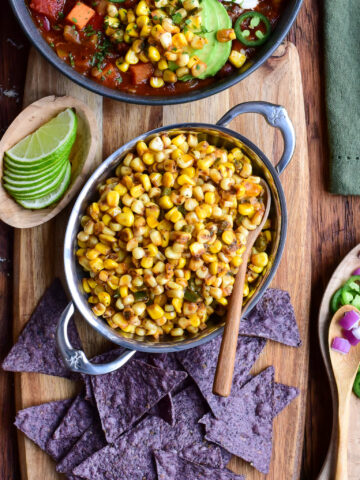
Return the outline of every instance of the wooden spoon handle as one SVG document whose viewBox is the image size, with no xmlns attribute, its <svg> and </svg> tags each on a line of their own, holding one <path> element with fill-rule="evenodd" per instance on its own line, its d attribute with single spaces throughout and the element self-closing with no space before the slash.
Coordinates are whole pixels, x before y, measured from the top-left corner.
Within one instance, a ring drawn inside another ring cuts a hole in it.
<svg viewBox="0 0 360 480">
<path fill-rule="evenodd" d="M 245 272 L 242 265 L 237 275 L 241 278 L 236 278 L 233 292 L 234 300 L 230 302 L 227 314 L 218 361 L 213 388 L 213 393 L 225 397 L 229 396 L 231 391 L 235 360 L 238 336 L 242 309 L 245 276 Z M 243 265 L 247 266 L 247 259 L 244 257 Z"/>
<path fill-rule="evenodd" d="M 348 480 L 348 456 L 347 452 L 348 448 L 348 437 L 350 401 L 351 390 L 348 394 L 344 394 L 344 392 L 339 393 L 338 425 L 339 435 L 338 441 L 337 456 L 336 467 L 335 480 Z"/>
</svg>

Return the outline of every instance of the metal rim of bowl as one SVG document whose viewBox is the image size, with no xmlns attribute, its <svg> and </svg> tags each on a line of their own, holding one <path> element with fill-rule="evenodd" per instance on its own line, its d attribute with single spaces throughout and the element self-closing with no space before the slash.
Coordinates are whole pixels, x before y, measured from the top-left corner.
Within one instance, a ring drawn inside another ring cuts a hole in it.
<svg viewBox="0 0 360 480">
<path fill-rule="evenodd" d="M 35 47 L 52 65 L 77 84 L 97 94 L 120 101 L 124 101 L 128 103 L 144 105 L 171 105 L 190 102 L 202 99 L 218 93 L 234 85 L 244 79 L 263 64 L 274 52 L 280 45 L 289 31 L 296 18 L 303 1 L 304 0 L 294 0 L 292 5 L 287 6 L 287 13 L 283 12 L 278 24 L 271 37 L 264 46 L 264 51 L 258 54 L 258 59 L 245 71 L 239 75 L 235 73 L 224 79 L 219 80 L 202 89 L 197 89 L 183 94 L 164 96 L 142 96 L 135 94 L 131 94 L 120 90 L 116 90 L 105 87 L 89 78 L 82 75 L 65 62 L 61 60 L 42 37 L 29 12 L 24 0 L 9 0 L 15 15 L 26 35 L 31 42 Z"/>
<path fill-rule="evenodd" d="M 71 212 L 66 229 L 63 252 L 65 276 L 68 288 L 77 310 L 87 322 L 91 326 L 101 335 L 116 344 L 128 349 L 152 353 L 164 353 L 180 351 L 199 346 L 213 339 L 221 333 L 224 327 L 220 324 L 212 331 L 205 335 L 198 338 L 190 337 L 180 343 L 164 342 L 143 342 L 118 335 L 110 326 L 106 325 L 104 321 L 93 315 L 87 301 L 79 286 L 79 279 L 77 275 L 78 267 L 74 252 L 74 244 L 80 219 L 84 211 L 84 204 L 87 194 L 94 191 L 99 182 L 99 178 L 106 172 L 110 173 L 126 151 L 133 149 L 137 142 L 161 132 L 186 129 L 187 130 L 196 129 L 218 132 L 236 139 L 248 147 L 263 163 L 270 174 L 277 192 L 281 225 L 278 244 L 271 267 L 265 277 L 259 288 L 246 306 L 246 312 L 250 311 L 260 299 L 274 276 L 280 262 L 285 244 L 287 225 L 287 213 L 285 197 L 279 176 L 272 164 L 263 152 L 247 138 L 228 128 L 210 124 L 198 123 L 183 123 L 161 127 L 147 132 L 128 142 L 114 152 L 98 167 L 87 181 L 80 192 Z"/>
</svg>

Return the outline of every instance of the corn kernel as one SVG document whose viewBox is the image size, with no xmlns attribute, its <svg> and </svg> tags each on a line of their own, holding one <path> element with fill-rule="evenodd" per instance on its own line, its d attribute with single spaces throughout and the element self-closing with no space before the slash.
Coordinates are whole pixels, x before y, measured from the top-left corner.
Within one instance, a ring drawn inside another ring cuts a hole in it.
<svg viewBox="0 0 360 480">
<path fill-rule="evenodd" d="M 111 301 L 111 296 L 106 292 L 101 292 L 98 294 L 99 302 L 102 303 L 106 307 L 110 305 Z"/>
<path fill-rule="evenodd" d="M 104 262 L 104 268 L 108 270 L 112 270 L 117 268 L 119 264 L 114 260 L 110 259 L 105 259 Z"/>
<path fill-rule="evenodd" d="M 266 252 L 260 252 L 260 253 L 252 255 L 251 260 L 252 263 L 257 267 L 263 267 L 267 266 L 268 262 L 268 256 Z M 256 272 L 259 273 L 261 272 Z"/>
<path fill-rule="evenodd" d="M 236 68 L 239 68 L 243 66 L 245 62 L 247 57 L 242 53 L 235 50 L 232 50 L 228 59 Z"/>
<path fill-rule="evenodd" d="M 125 56 L 125 59 L 126 63 L 131 64 L 129 65 L 134 65 L 138 63 L 139 61 L 139 59 L 135 52 L 131 49 L 130 48 Z"/>
<path fill-rule="evenodd" d="M 147 311 L 151 318 L 154 320 L 161 318 L 165 313 L 161 306 L 156 304 L 151 304 L 153 305 L 147 306 Z"/>
<path fill-rule="evenodd" d="M 116 217 L 116 221 L 121 225 L 127 227 L 131 227 L 134 223 L 134 215 L 132 211 L 130 209 L 129 211 L 120 213 Z"/>
<path fill-rule="evenodd" d="M 148 15 L 149 15 L 150 11 L 150 10 L 145 0 L 141 0 L 138 4 L 136 8 L 135 12 L 137 16 Z"/>
<path fill-rule="evenodd" d="M 82 281 L 83 290 L 87 293 L 90 293 L 91 292 L 91 288 L 90 287 L 87 279 L 85 278 L 83 278 Z"/>
<path fill-rule="evenodd" d="M 103 303 L 98 303 L 92 307 L 92 309 L 93 313 L 97 316 L 100 316 L 104 314 L 106 309 L 105 305 L 101 304 Z"/>
<path fill-rule="evenodd" d="M 235 240 L 235 235 L 233 231 L 231 230 L 225 230 L 222 234 L 222 238 L 223 242 L 227 244 L 228 245 L 232 244 Z"/>
<path fill-rule="evenodd" d="M 163 71 L 167 69 L 168 69 L 168 64 L 166 60 L 165 59 L 161 59 L 158 63 L 159 64 L 157 66 L 159 70 Z"/>
<path fill-rule="evenodd" d="M 169 196 L 162 196 L 159 200 L 159 206 L 164 209 L 168 210 L 174 206 L 174 205 Z"/>
<path fill-rule="evenodd" d="M 254 207 L 252 204 L 248 203 L 243 203 L 238 206 L 238 212 L 242 215 L 246 216 L 250 216 L 254 214 Z"/>
<path fill-rule="evenodd" d="M 159 223 L 157 219 L 157 218 L 152 215 L 151 215 L 146 218 L 146 221 L 149 227 L 152 228 L 152 229 L 157 227 Z"/>
<path fill-rule="evenodd" d="M 101 270 L 103 269 L 103 261 L 99 258 L 95 258 L 89 262 L 91 270 L 95 273 L 97 273 Z"/>
<path fill-rule="evenodd" d="M 163 79 L 159 77 L 151 77 L 150 80 L 150 84 L 152 88 L 159 88 L 163 87 L 165 83 Z"/>
<path fill-rule="evenodd" d="M 222 298 L 216 299 L 218 300 L 216 301 L 222 305 L 226 306 L 228 304 L 228 300 L 224 297 L 220 297 Z"/>
<path fill-rule="evenodd" d="M 209 247 L 210 252 L 215 254 L 221 251 L 222 247 L 222 244 L 220 240 L 218 239 Z"/>
<path fill-rule="evenodd" d="M 176 312 L 180 314 L 182 310 L 182 308 L 183 300 L 179 298 L 173 298 L 172 300 L 172 304 L 174 307 Z"/>
<path fill-rule="evenodd" d="M 141 175 L 140 179 L 142 183 L 143 187 L 145 191 L 149 191 L 151 188 L 151 184 L 149 176 L 146 174 L 142 174 L 144 175 Z"/>
<path fill-rule="evenodd" d="M 144 268 L 148 268 L 146 269 L 152 268 L 154 261 L 152 257 L 143 257 L 141 260 L 141 266 Z"/>
</svg>

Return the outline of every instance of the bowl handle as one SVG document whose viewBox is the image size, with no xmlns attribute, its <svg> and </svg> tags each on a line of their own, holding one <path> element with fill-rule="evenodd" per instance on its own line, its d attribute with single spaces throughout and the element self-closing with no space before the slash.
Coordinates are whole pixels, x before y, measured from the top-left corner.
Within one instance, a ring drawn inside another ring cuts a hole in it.
<svg viewBox="0 0 360 480">
<path fill-rule="evenodd" d="M 68 324 L 75 311 L 74 305 L 71 301 L 63 312 L 60 318 L 57 329 L 57 346 L 67 367 L 71 370 L 75 372 L 92 375 L 100 375 L 109 373 L 123 366 L 136 352 L 135 350 L 126 350 L 116 359 L 111 362 L 104 364 L 92 364 L 87 358 L 84 352 L 73 348 L 68 337 Z"/>
<path fill-rule="evenodd" d="M 282 173 L 289 163 L 294 152 L 295 146 L 295 134 L 292 122 L 291 121 L 286 110 L 283 106 L 277 105 L 271 103 L 259 101 L 253 101 L 251 102 L 246 102 L 238 105 L 229 110 L 216 124 L 220 126 L 226 126 L 235 118 L 239 115 L 245 113 L 257 113 L 262 115 L 270 125 L 280 129 L 284 143 L 284 151 L 282 156 L 275 168 L 279 175 Z"/>
</svg>

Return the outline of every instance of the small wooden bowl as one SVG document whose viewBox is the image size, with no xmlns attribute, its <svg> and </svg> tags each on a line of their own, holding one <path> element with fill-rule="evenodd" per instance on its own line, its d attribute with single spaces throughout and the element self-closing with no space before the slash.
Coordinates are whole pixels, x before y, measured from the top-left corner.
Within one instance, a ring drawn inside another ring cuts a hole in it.
<svg viewBox="0 0 360 480">
<path fill-rule="evenodd" d="M 94 113 L 81 101 L 70 96 L 57 97 L 53 96 L 47 96 L 31 104 L 18 115 L 8 128 L 0 142 L 0 178 L 2 178 L 4 153 L 25 137 L 36 130 L 66 108 L 74 108 L 78 118 L 77 136 L 70 155 L 70 160 L 72 165 L 70 185 L 60 201 L 49 207 L 38 210 L 28 210 L 19 205 L 6 191 L 0 181 L 0 220 L 16 228 L 28 228 L 40 225 L 48 221 L 56 215 L 70 202 L 90 173 L 92 162 L 95 156 L 99 139 L 99 131 Z"/>
</svg>

